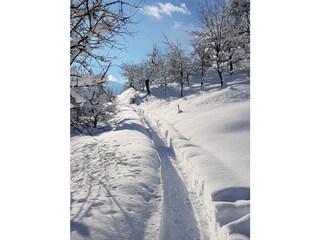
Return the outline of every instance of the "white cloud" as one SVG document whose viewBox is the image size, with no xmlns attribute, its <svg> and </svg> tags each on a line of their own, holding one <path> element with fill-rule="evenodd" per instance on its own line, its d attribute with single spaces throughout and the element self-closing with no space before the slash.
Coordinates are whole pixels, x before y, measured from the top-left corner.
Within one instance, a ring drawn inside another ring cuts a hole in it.
<svg viewBox="0 0 320 240">
<path fill-rule="evenodd" d="M 108 75 L 108 80 L 111 81 L 118 81 L 117 78 L 112 75 Z"/>
<path fill-rule="evenodd" d="M 108 75 L 108 81 L 112 81 L 117 82 L 122 84 L 127 80 L 120 77 L 119 78 L 112 75 Z"/>
<path fill-rule="evenodd" d="M 164 14 L 170 15 L 174 12 L 180 13 L 182 14 L 186 14 L 190 15 L 191 14 L 189 10 L 187 8 L 185 3 L 180 4 L 180 8 L 179 6 L 176 6 L 171 3 L 159 3 L 156 5 L 149 5 L 145 6 L 142 10 L 142 13 L 149 15 L 151 15 L 159 19 L 163 17 L 161 16 Z"/>
<path fill-rule="evenodd" d="M 175 21 L 174 22 L 172 26 L 172 29 L 175 30 L 179 30 L 187 32 L 195 31 L 199 31 L 200 29 L 197 27 L 192 24 L 194 23 L 184 24 L 183 22 Z"/>
<path fill-rule="evenodd" d="M 177 30 L 182 28 L 182 22 L 174 21 L 174 23 L 172 27 L 174 30 Z"/>
</svg>

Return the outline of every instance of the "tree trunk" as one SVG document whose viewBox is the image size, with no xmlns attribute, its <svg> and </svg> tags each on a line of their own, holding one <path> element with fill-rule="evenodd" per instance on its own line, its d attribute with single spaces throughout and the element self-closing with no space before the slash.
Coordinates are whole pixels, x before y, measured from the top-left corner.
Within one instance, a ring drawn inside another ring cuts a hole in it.
<svg viewBox="0 0 320 240">
<path fill-rule="evenodd" d="M 180 67 L 180 79 L 181 83 L 180 81 L 181 89 L 181 94 L 180 95 L 182 99 L 183 96 L 183 88 L 184 80 L 183 73 L 182 64 Z"/>
<path fill-rule="evenodd" d="M 136 92 L 137 90 L 132 83 L 131 81 L 130 86 L 131 87 L 132 87 Z"/>
<path fill-rule="evenodd" d="M 222 88 L 223 87 L 224 81 L 223 72 L 221 70 L 217 70 L 220 78 L 220 83 Z"/>
<path fill-rule="evenodd" d="M 230 77 L 233 73 L 234 68 L 232 59 L 232 55 L 229 56 L 229 61 L 230 75 Z M 231 51 L 231 49 L 229 49 L 229 54 Z"/>
<path fill-rule="evenodd" d="M 97 128 L 98 120 L 98 116 L 95 116 L 94 119 L 94 128 Z"/>
<path fill-rule="evenodd" d="M 230 67 L 230 77 L 233 73 L 234 67 L 233 66 L 233 62 L 231 61 L 229 65 Z"/>
<path fill-rule="evenodd" d="M 181 84 L 181 94 L 180 95 L 182 99 L 183 96 L 183 81 Z"/>
<path fill-rule="evenodd" d="M 204 80 L 204 64 L 201 64 L 201 90 L 203 88 Z"/>
<path fill-rule="evenodd" d="M 165 82 L 164 86 L 165 84 L 165 95 L 167 95 L 167 83 Z"/>
<path fill-rule="evenodd" d="M 149 87 L 149 80 L 148 78 L 145 82 L 145 84 L 148 94 L 150 94 L 151 93 Z"/>
</svg>

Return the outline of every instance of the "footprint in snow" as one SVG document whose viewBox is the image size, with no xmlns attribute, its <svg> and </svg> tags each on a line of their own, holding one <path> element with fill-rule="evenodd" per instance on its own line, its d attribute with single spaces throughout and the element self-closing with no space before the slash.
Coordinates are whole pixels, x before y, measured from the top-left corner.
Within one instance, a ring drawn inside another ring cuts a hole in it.
<svg viewBox="0 0 320 240">
<path fill-rule="evenodd" d="M 117 213 L 117 211 L 113 210 L 109 210 L 111 211 L 107 211 L 106 214 L 108 215 L 112 215 Z"/>
<path fill-rule="evenodd" d="M 91 212 L 87 212 L 89 213 L 86 213 L 84 217 L 87 218 L 88 218 L 92 217 L 92 213 Z"/>
<path fill-rule="evenodd" d="M 104 205 L 104 203 L 102 202 L 98 202 L 94 203 L 90 206 L 93 207 L 98 207 Z"/>
</svg>

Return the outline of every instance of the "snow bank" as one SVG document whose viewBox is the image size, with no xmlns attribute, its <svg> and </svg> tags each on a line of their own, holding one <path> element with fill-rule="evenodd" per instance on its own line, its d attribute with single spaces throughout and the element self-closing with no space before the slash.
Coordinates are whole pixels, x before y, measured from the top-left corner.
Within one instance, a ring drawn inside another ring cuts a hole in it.
<svg viewBox="0 0 320 240">
<path fill-rule="evenodd" d="M 117 126 L 113 131 L 92 137 L 79 136 L 71 138 L 71 239 L 158 239 L 161 214 L 162 190 L 160 176 L 160 165 L 158 156 L 150 138 L 150 134 L 145 127 L 140 116 L 131 109 L 121 107 L 122 111 L 118 115 Z"/>
<path fill-rule="evenodd" d="M 143 99 L 143 94 L 139 95 L 141 99 L 138 111 L 151 123 L 156 127 L 167 142 L 168 146 L 172 147 L 177 157 L 179 167 L 188 186 L 188 190 L 196 196 L 196 200 L 200 203 L 199 208 L 203 207 L 206 211 L 202 211 L 203 216 L 209 224 L 211 232 L 216 234 L 219 239 L 250 239 L 250 166 L 249 155 L 250 143 L 250 115 L 249 92 L 250 84 L 241 76 L 229 82 L 227 87 L 222 89 L 216 87 L 204 92 L 193 94 L 181 99 L 160 99 L 153 96 Z"/>
</svg>

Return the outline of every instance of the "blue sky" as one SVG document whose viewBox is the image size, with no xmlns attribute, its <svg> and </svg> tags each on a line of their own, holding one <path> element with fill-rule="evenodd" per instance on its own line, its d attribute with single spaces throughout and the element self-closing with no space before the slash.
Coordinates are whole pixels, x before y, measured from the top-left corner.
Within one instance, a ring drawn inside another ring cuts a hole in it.
<svg viewBox="0 0 320 240">
<path fill-rule="evenodd" d="M 125 81 L 118 66 L 123 62 L 131 62 L 138 63 L 145 59 L 147 54 L 151 52 L 154 43 L 158 46 L 162 48 L 163 34 L 164 32 L 170 40 L 175 42 L 178 40 L 182 43 L 183 49 L 190 50 L 190 46 L 188 46 L 188 41 L 192 38 L 183 30 L 190 30 L 195 28 L 199 25 L 198 16 L 198 4 L 200 0 L 169 0 L 165 1 L 157 0 L 146 0 L 144 4 L 143 10 L 138 13 L 134 18 L 142 20 L 138 24 L 129 26 L 133 31 L 137 32 L 134 37 L 126 37 L 125 42 L 127 50 L 122 52 L 119 56 L 119 60 L 114 60 L 112 66 L 109 70 L 110 79 L 120 82 Z"/>
</svg>

